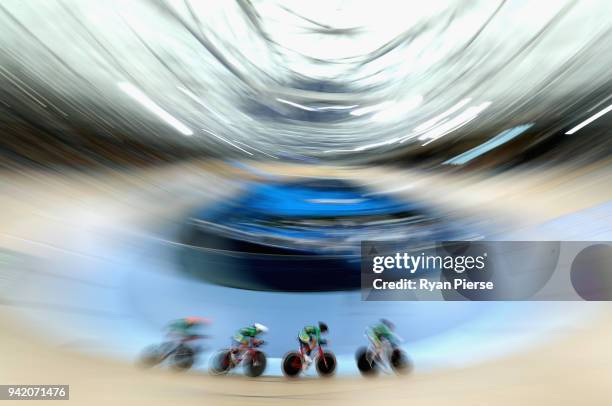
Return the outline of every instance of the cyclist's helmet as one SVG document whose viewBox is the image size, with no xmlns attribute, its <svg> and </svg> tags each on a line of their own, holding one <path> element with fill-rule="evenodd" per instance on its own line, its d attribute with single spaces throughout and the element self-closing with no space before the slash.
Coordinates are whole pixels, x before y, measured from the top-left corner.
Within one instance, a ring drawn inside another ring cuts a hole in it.
<svg viewBox="0 0 612 406">
<path fill-rule="evenodd" d="M 253 325 L 257 332 L 261 333 L 265 333 L 269 330 L 268 329 L 266 326 L 259 323 L 254 323 L 254 325 Z"/>
<path fill-rule="evenodd" d="M 203 317 L 195 316 L 188 316 L 190 317 L 185 317 L 185 321 L 190 325 L 206 325 L 211 323 L 212 322 L 208 319 Z"/>
<path fill-rule="evenodd" d="M 320 322 L 318 323 L 319 327 L 321 333 L 327 333 L 328 331 L 328 327 L 325 322 Z"/>
<path fill-rule="evenodd" d="M 395 325 L 390 321 L 387 319 L 380 319 L 381 323 L 386 326 L 389 330 L 393 331 L 395 329 Z"/>
</svg>

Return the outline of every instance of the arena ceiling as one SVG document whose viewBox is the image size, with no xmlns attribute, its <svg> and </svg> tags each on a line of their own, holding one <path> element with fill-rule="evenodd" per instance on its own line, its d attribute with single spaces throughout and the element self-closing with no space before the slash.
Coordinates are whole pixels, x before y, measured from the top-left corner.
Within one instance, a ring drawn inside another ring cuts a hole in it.
<svg viewBox="0 0 612 406">
<path fill-rule="evenodd" d="M 223 156 L 270 159 L 305 157 L 320 159 L 360 158 L 421 151 L 467 141 L 470 145 L 489 142 L 505 130 L 519 128 L 545 135 L 568 129 L 610 104 L 612 1 L 458 1 L 403 2 L 391 0 L 262 1 L 94 0 L 54 1 L 8 0 L 0 3 L 0 127 L 6 133 L 23 131 L 23 122 L 67 140 L 78 138 L 81 131 L 93 132 L 101 138 L 125 137 L 159 145 L 178 145 Z"/>
</svg>

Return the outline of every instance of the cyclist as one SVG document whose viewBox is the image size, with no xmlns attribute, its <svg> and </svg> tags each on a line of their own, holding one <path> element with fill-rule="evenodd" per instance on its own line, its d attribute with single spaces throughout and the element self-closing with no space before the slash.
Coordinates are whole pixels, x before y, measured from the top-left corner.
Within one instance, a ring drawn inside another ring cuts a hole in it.
<svg viewBox="0 0 612 406">
<path fill-rule="evenodd" d="M 317 345 L 326 343 L 325 339 L 321 338 L 321 334 L 325 334 L 328 332 L 328 328 L 326 324 L 320 321 L 317 326 L 305 326 L 300 332 L 298 336 L 298 341 L 299 339 L 301 353 L 303 354 L 306 365 L 311 363 L 310 353 Z"/>
<path fill-rule="evenodd" d="M 397 347 L 402 339 L 394 333 L 395 327 L 393 323 L 386 319 L 381 319 L 379 323 L 368 328 L 366 332 L 367 336 L 372 342 L 375 346 L 377 350 L 380 350 L 382 342 L 385 341 L 389 342 L 393 348 Z"/>
<path fill-rule="evenodd" d="M 183 343 L 200 338 L 206 338 L 202 335 L 196 333 L 202 327 L 210 324 L 210 320 L 202 317 L 194 316 L 190 316 L 171 321 L 167 326 L 168 336 L 181 343 Z"/>
<path fill-rule="evenodd" d="M 256 338 L 259 335 L 265 333 L 269 330 L 267 327 L 259 323 L 254 323 L 253 325 L 242 328 L 236 332 L 233 338 L 234 341 L 238 344 L 236 350 L 241 350 L 247 348 L 251 344 L 260 344 L 264 341 Z"/>
</svg>

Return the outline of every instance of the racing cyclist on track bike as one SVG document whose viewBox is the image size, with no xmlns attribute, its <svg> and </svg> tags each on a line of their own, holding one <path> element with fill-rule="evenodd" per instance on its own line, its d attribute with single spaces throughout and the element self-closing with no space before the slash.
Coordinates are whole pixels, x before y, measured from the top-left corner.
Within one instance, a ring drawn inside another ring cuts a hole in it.
<svg viewBox="0 0 612 406">
<path fill-rule="evenodd" d="M 309 365 L 312 361 L 310 357 L 310 353 L 317 345 L 326 343 L 325 339 L 321 338 L 321 334 L 325 334 L 328 332 L 328 328 L 326 324 L 320 321 L 317 326 L 306 326 L 299 332 L 298 338 L 300 345 L 300 349 L 304 357 L 305 365 Z"/>
</svg>

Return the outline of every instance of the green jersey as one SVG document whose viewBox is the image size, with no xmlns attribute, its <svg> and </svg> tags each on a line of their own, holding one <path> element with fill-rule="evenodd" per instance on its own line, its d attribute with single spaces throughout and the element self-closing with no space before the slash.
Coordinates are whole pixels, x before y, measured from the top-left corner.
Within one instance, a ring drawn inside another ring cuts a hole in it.
<svg viewBox="0 0 612 406">
<path fill-rule="evenodd" d="M 367 333 L 370 338 L 375 344 L 380 345 L 382 340 L 384 339 L 388 341 L 393 345 L 397 344 L 397 337 L 386 325 L 381 323 L 374 326 L 369 329 Z"/>
<path fill-rule="evenodd" d="M 257 329 L 255 327 L 251 326 L 247 327 L 246 327 L 239 330 L 239 334 L 246 337 L 256 337 L 256 336 L 258 333 Z"/>
<path fill-rule="evenodd" d="M 395 336 L 394 335 L 389 328 L 385 325 L 381 323 L 377 325 L 372 328 L 373 333 L 377 335 L 376 336 L 380 338 L 390 339 Z"/>
<path fill-rule="evenodd" d="M 187 336 L 194 335 L 194 331 L 198 326 L 188 322 L 186 319 L 178 319 L 169 323 L 167 327 L 169 332 L 183 336 Z"/>
<path fill-rule="evenodd" d="M 320 336 L 321 332 L 319 327 L 317 326 L 305 326 L 301 331 L 299 334 L 299 339 L 304 342 L 308 342 L 311 338 L 315 338 L 315 339 L 318 344 L 320 341 Z"/>
<path fill-rule="evenodd" d="M 234 340 L 244 345 L 247 345 L 251 339 L 255 338 L 260 332 L 253 326 L 248 326 L 238 330 L 234 336 Z"/>
</svg>

